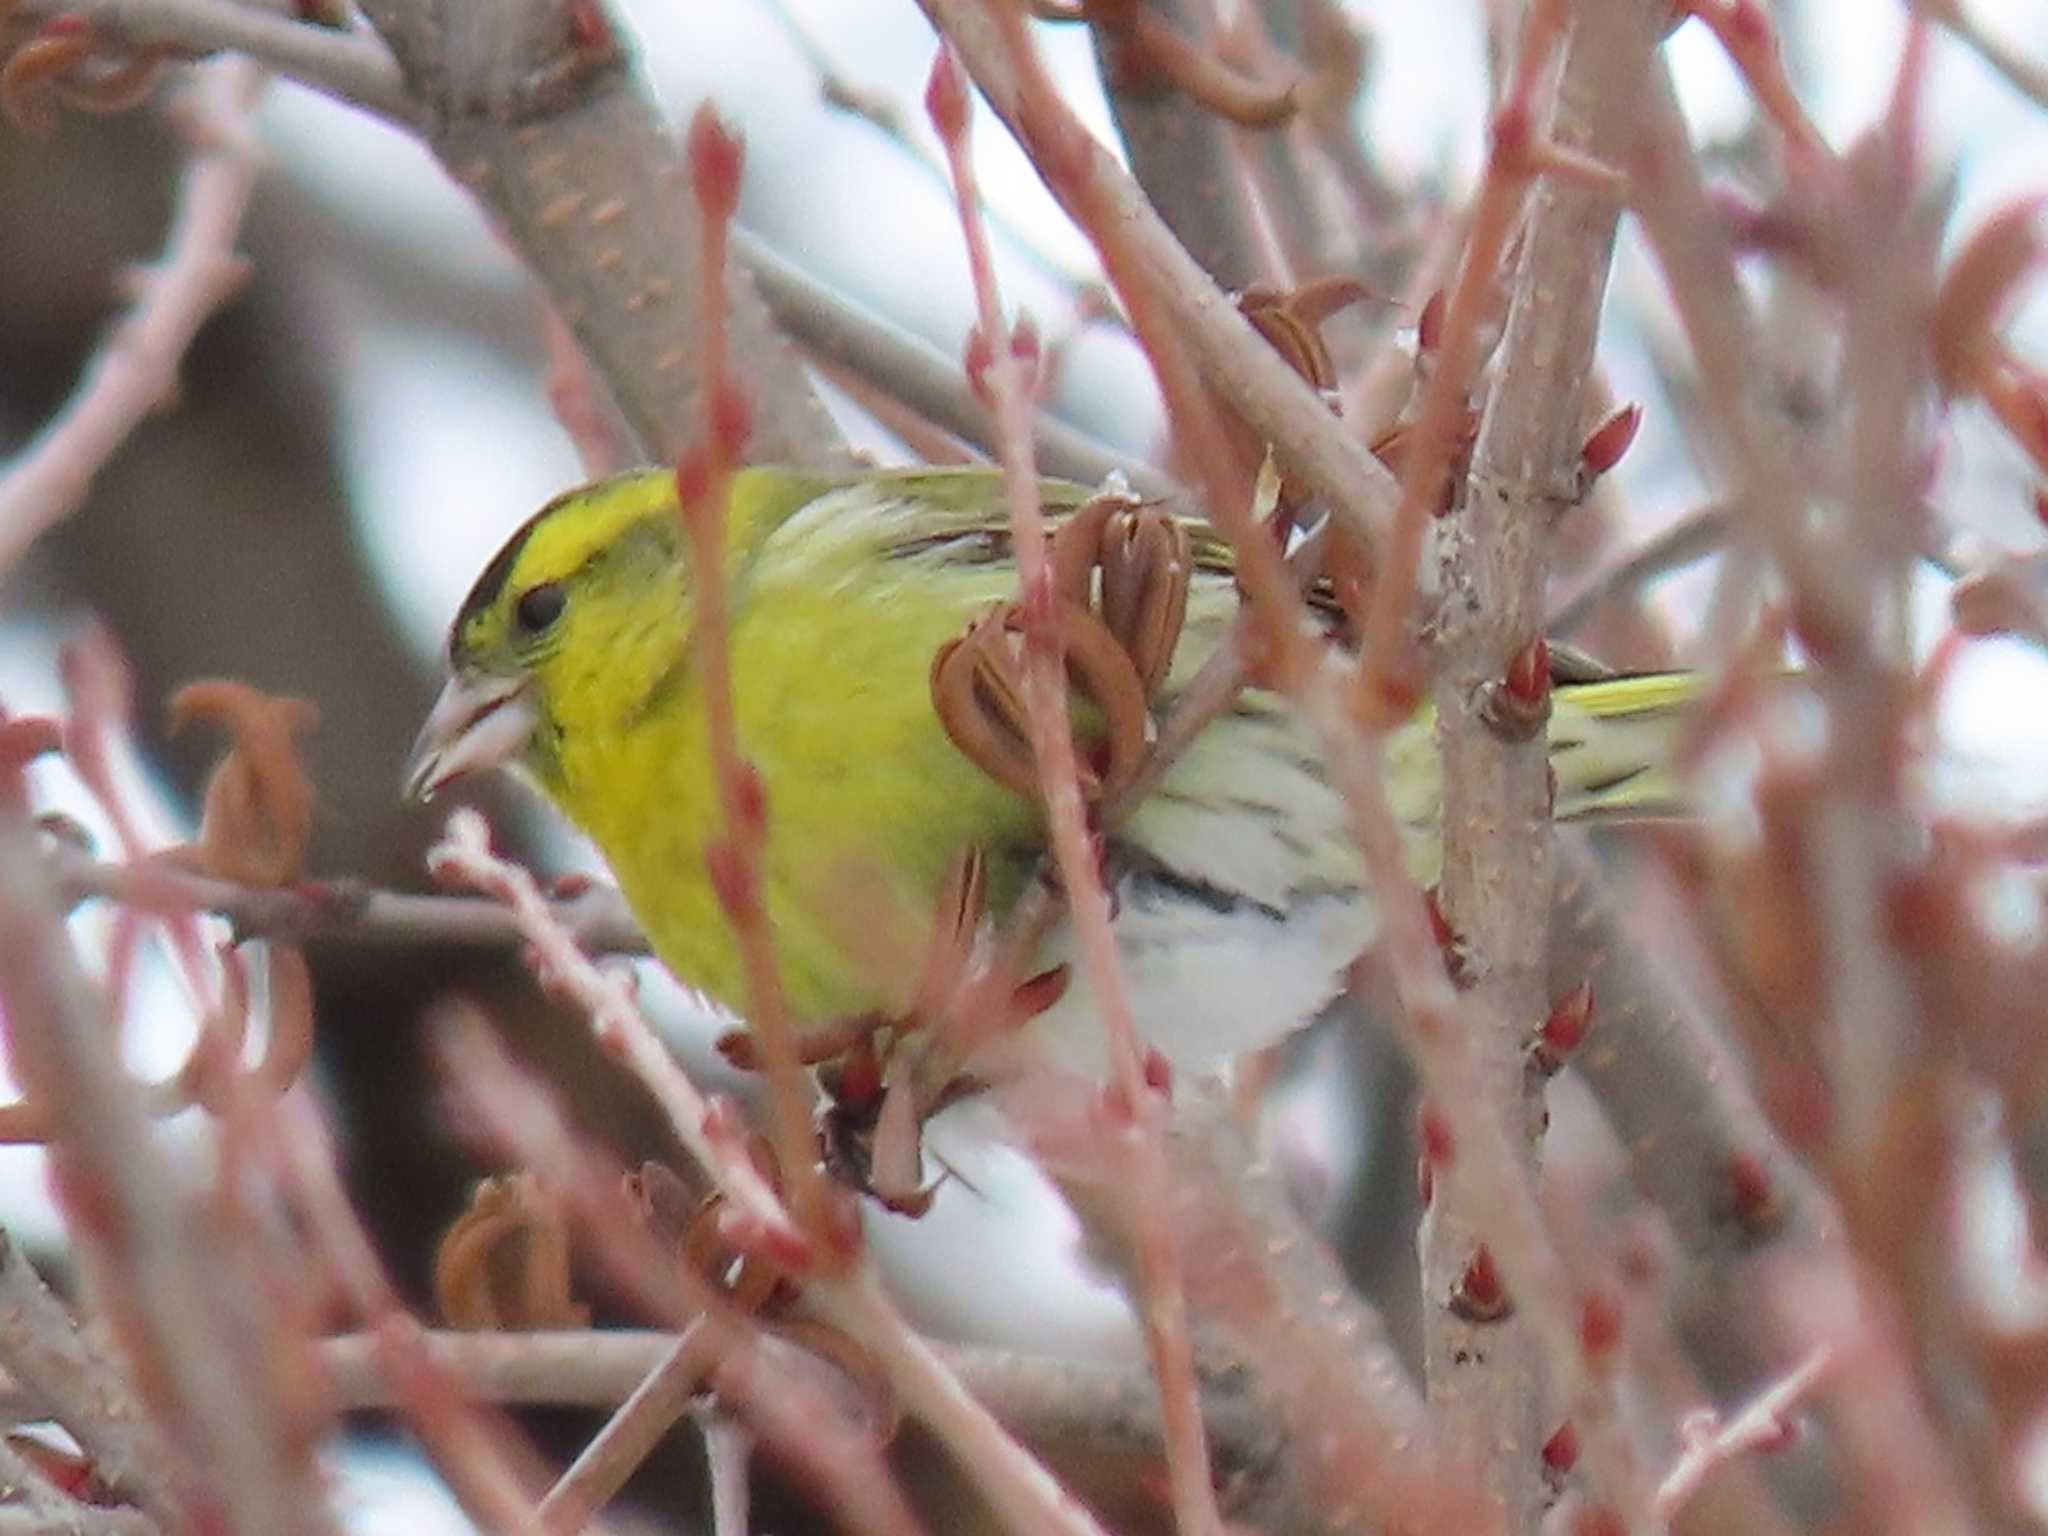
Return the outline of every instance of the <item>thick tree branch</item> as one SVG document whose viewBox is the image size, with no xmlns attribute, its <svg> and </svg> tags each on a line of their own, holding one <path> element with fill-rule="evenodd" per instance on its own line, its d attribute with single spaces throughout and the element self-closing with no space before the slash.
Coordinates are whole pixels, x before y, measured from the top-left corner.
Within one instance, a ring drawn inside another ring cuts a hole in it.
<svg viewBox="0 0 2048 1536">
<path fill-rule="evenodd" d="M 270 7 L 241 0 L 24 0 L 19 9 L 29 17 L 62 15 L 79 18 L 107 46 L 164 47 L 203 54 L 226 50 L 241 53 L 267 69 L 395 123 L 412 124 L 417 115 L 390 52 L 372 33 L 323 26 L 299 19 L 290 7 Z"/>
<path fill-rule="evenodd" d="M 48 1290 L 10 1234 L 0 1228 L 0 1359 L 20 1400 L 8 1403 L 7 1417 L 14 1421 L 47 1415 L 62 1423 L 92 1459 L 99 1476 L 111 1490 L 135 1503 L 167 1529 L 174 1528 L 180 1512 L 171 1495 L 179 1476 L 178 1462 L 120 1369 L 89 1340 L 63 1304 Z"/>
<path fill-rule="evenodd" d="M 603 3 L 565 8 L 551 0 L 520 0 L 480 9 L 462 0 L 373 0 L 364 11 L 386 40 L 423 115 L 425 139 L 455 179 L 469 189 L 540 279 L 557 311 L 574 332 L 647 453 L 660 461 L 679 459 L 701 420 L 697 300 L 708 275 L 698 271 L 697 212 L 656 109 L 629 58 L 618 20 Z M 808 467 L 843 465 L 837 433 L 750 281 L 736 278 L 727 284 L 732 365 L 752 408 L 751 458 Z"/>
<path fill-rule="evenodd" d="M 1529 1044 L 1549 1011 L 1550 773 L 1545 732 L 1512 727 L 1517 658 L 1539 655 L 1553 523 L 1576 501 L 1584 399 L 1620 208 L 1612 195 L 1551 176 L 1535 186 L 1505 330 L 1465 500 L 1446 543 L 1436 620 L 1438 737 L 1443 767 L 1443 908 L 1467 958 L 1469 1011 L 1485 1092 L 1533 1167 L 1544 1121 L 1542 1078 L 1529 1067 Z M 1458 1302 L 1488 1238 L 1485 1209 L 1454 1179 L 1440 1182 L 1421 1232 L 1429 1399 L 1452 1444 L 1485 1470 L 1491 1492 L 1505 1503 L 1511 1530 L 1533 1530 L 1545 1496 L 1541 1464 L 1533 1452 L 1551 1432 L 1535 1339 L 1519 1316 L 1490 1317 Z M 1642 0 L 1588 0 L 1571 22 L 1550 136 L 1564 147 L 1606 156 L 1626 130 L 1628 103 L 1608 85 L 1616 55 L 1649 46 Z M 1634 1518 L 1647 1510 L 1647 1488 L 1609 1386 L 1590 1371 L 1556 1385 L 1586 1453 L 1597 1494 Z M 1526 1447 L 1521 1456 L 1499 1454 L 1502 1446 Z"/>
</svg>

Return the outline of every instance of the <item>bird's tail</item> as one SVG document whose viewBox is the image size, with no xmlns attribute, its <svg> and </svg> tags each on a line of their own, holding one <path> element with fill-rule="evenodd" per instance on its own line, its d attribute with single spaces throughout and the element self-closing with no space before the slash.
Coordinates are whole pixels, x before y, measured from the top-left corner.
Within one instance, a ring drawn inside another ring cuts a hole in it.
<svg viewBox="0 0 2048 1536">
<path fill-rule="evenodd" d="M 1703 693 L 1704 681 L 1696 674 L 1663 672 L 1559 687 L 1554 696 L 1549 732 L 1551 757 L 1557 779 L 1556 820 L 1638 819 L 1677 815 L 1685 806 L 1674 768 L 1690 705 Z"/>
</svg>

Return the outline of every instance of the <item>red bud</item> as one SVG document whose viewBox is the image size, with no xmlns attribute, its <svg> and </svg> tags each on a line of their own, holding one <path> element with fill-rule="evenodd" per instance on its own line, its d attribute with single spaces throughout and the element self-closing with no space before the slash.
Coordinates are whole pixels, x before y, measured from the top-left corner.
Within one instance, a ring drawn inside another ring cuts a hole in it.
<svg viewBox="0 0 2048 1536">
<path fill-rule="evenodd" d="M 1545 1442 L 1540 1453 L 1544 1466 L 1553 1474 L 1560 1477 L 1570 1472 L 1578 1460 L 1579 1448 L 1575 1430 L 1570 1420 L 1565 1420 Z"/>
<path fill-rule="evenodd" d="M 963 366 L 970 389 L 985 407 L 993 409 L 993 396 L 989 384 L 989 370 L 994 360 L 993 346 L 984 331 L 977 325 L 969 331 L 964 347 Z"/>
<path fill-rule="evenodd" d="M 1425 907 L 1433 936 L 1439 947 L 1448 949 L 1456 943 L 1457 935 L 1442 908 L 1440 887 L 1433 885 L 1424 890 Z"/>
<path fill-rule="evenodd" d="M 1743 1231 L 1754 1236 L 1764 1235 L 1774 1226 L 1783 1209 L 1781 1196 L 1761 1158 L 1753 1152 L 1743 1151 L 1732 1155 L 1727 1168 L 1730 1212 Z"/>
<path fill-rule="evenodd" d="M 729 221 L 736 208 L 740 191 L 743 150 L 741 138 L 725 126 L 714 107 L 707 100 L 694 113 L 686 135 L 686 156 L 693 193 L 706 220 Z"/>
<path fill-rule="evenodd" d="M 1482 1243 L 1475 1251 L 1459 1280 L 1450 1299 L 1450 1307 L 1454 1313 L 1470 1322 L 1491 1322 L 1504 1317 L 1509 1310 L 1509 1300 L 1488 1247 Z"/>
<path fill-rule="evenodd" d="M 1554 1072 L 1582 1042 L 1589 1026 L 1594 999 L 1591 982 L 1582 982 L 1557 1000 L 1540 1030 L 1537 1045 L 1539 1058 L 1546 1070 Z"/>
<path fill-rule="evenodd" d="M 1602 1292 L 1595 1292 L 1588 1295 L 1581 1304 L 1580 1325 L 1581 1343 L 1590 1363 L 1597 1365 L 1604 1363 L 1612 1354 L 1621 1339 L 1621 1316 L 1619 1308 L 1613 1298 Z"/>
<path fill-rule="evenodd" d="M 1445 316 L 1446 300 L 1444 291 L 1440 288 L 1433 291 L 1422 307 L 1417 323 L 1417 345 L 1420 352 L 1426 353 L 1435 351 L 1440 344 Z"/>
<path fill-rule="evenodd" d="M 712 476 L 709 456 L 700 446 L 687 449 L 676 465 L 675 478 L 677 499 L 686 522 L 702 515 L 708 503 Z"/>
<path fill-rule="evenodd" d="M 1643 410 L 1639 403 L 1631 402 L 1609 415 L 1586 438 L 1581 451 L 1581 463 L 1584 474 L 1591 480 L 1608 472 L 1620 461 L 1637 436 L 1643 417 Z"/>
<path fill-rule="evenodd" d="M 578 51 L 591 52 L 607 46 L 611 40 L 611 30 L 599 0 L 569 0 L 566 10 L 570 42 Z M 319 9 L 301 1 L 300 10 Z"/>
<path fill-rule="evenodd" d="M 965 136 L 969 121 L 969 107 L 965 77 L 958 58 L 950 44 L 942 43 L 934 59 L 925 91 L 925 105 L 928 116 L 943 141 L 951 145 Z"/>
<path fill-rule="evenodd" d="M 710 843 L 705 850 L 705 862 L 712 886 L 722 908 L 734 924 L 743 924 L 759 920 L 758 891 L 754 872 L 729 841 L 721 839 Z"/>
<path fill-rule="evenodd" d="M 1045 1011 L 1058 1002 L 1065 992 L 1070 976 L 1069 966 L 1057 965 L 1026 979 L 1013 991 L 1011 1003 L 1021 1017 L 1030 1018 Z"/>
<path fill-rule="evenodd" d="M 728 1029 L 718 1035 L 714 1043 L 715 1048 L 723 1059 L 736 1070 L 750 1072 L 758 1070 L 760 1065 L 759 1052 L 751 1036 L 743 1029 Z"/>
<path fill-rule="evenodd" d="M 1454 1156 L 1456 1147 L 1454 1134 L 1438 1108 L 1431 1100 L 1424 1098 L 1419 1106 L 1417 1130 L 1418 1141 L 1425 1163 L 1434 1166 L 1449 1166 Z"/>
<path fill-rule="evenodd" d="M 841 1104 L 864 1105 L 873 1103 L 881 1094 L 883 1082 L 880 1064 L 871 1039 L 861 1042 L 847 1051 L 840 1060 L 834 1086 L 834 1096 Z"/>
<path fill-rule="evenodd" d="M 751 410 L 746 398 L 729 379 L 714 381 L 711 405 L 712 452 L 720 466 L 736 466 L 743 462 L 745 445 L 751 432 Z"/>
<path fill-rule="evenodd" d="M 757 838 L 765 824 L 767 811 L 767 795 L 761 775 L 752 763 L 742 761 L 735 774 L 735 810 L 742 827 L 734 830 L 744 830 L 749 839 Z"/>
<path fill-rule="evenodd" d="M 1550 688 L 1550 664 L 1546 639 L 1539 636 L 1515 654 L 1509 664 L 1505 678 L 1506 690 L 1515 702 L 1533 709 L 1542 707 Z"/>
<path fill-rule="evenodd" d="M 1515 165 L 1526 157 L 1532 136 L 1529 115 L 1525 105 L 1519 102 L 1510 102 L 1503 105 L 1494 115 L 1489 132 L 1492 156 L 1496 164 Z"/>
</svg>

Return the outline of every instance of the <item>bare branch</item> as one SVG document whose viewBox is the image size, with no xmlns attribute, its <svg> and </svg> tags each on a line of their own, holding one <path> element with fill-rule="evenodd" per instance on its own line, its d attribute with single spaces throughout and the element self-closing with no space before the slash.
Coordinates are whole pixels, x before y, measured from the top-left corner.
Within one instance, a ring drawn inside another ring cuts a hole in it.
<svg viewBox="0 0 2048 1536">
<path fill-rule="evenodd" d="M 464 0 L 373 0 L 363 9 L 390 46 L 423 116 L 425 139 L 455 179 L 472 192 L 546 288 L 551 303 L 578 338 L 648 455 L 661 462 L 680 458 L 699 419 L 698 216 L 653 102 L 630 63 L 621 22 L 601 0 L 566 11 L 552 0 L 519 0 L 480 12 Z M 844 465 L 836 431 L 749 281 L 728 284 L 733 359 L 754 416 L 749 455 L 757 460 L 811 467 Z"/>
<path fill-rule="evenodd" d="M 987 374 L 996 422 L 1025 627 L 1024 697 L 1033 756 L 1055 863 L 1108 1048 L 1118 1100 L 1112 1112 L 1128 1151 L 1137 1197 L 1126 1208 L 1138 1279 L 1139 1309 L 1162 1398 L 1173 1505 L 1183 1536 L 1221 1536 L 1197 1394 L 1177 1240 L 1165 1217 L 1164 1103 L 1148 1076 L 1098 860 L 1091 849 L 1068 705 L 1065 659 L 1051 625 L 1057 612 L 1031 440 L 1032 387 L 1000 299 L 968 153 L 966 81 L 956 56 L 942 45 L 926 96 L 948 155 L 977 303 L 978 334 L 991 359 Z"/>
<path fill-rule="evenodd" d="M 167 1529 L 175 1528 L 181 1514 L 171 1495 L 179 1481 L 178 1463 L 122 1372 L 82 1332 L 65 1307 L 44 1285 L 11 1235 L 0 1228 L 0 1361 L 27 1396 L 15 1416 L 24 1419 L 44 1412 L 61 1422 L 91 1457 L 108 1488 L 133 1501 Z"/>
<path fill-rule="evenodd" d="M 1198 265 L 1226 290 L 1279 281 L 1259 238 L 1257 217 L 1229 122 L 1194 106 L 1167 79 L 1149 68 L 1122 28 L 1096 24 L 1092 37 L 1107 99 L 1135 176 L 1163 221 Z M 1210 8 L 1183 0 L 1135 0 L 1154 23 L 1184 33 L 1193 30 Z"/>
<path fill-rule="evenodd" d="M 1066 211 L 1100 240 L 1111 230 L 1135 268 L 1127 275 L 1146 286 L 1211 385 L 1270 440 L 1278 457 L 1369 547 L 1377 547 L 1390 524 L 1396 489 L 1389 473 L 1326 408 L 1300 376 L 1263 341 L 1154 212 L 1140 187 L 1049 90 L 1026 89 L 1027 74 L 1012 62 L 1002 17 L 976 0 L 921 0 L 928 17 L 953 43 L 984 96 L 1030 155 L 1034 166 Z"/>
<path fill-rule="evenodd" d="M 0 477 L 0 573 L 10 569 L 34 540 L 81 504 L 99 470 L 144 419 L 174 396 L 181 362 L 198 329 L 242 284 L 247 270 L 234 248 L 261 158 L 251 135 L 250 116 L 263 87 L 263 71 L 242 59 L 225 59 L 203 66 L 188 100 L 193 156 L 182 177 L 173 223 L 160 262 L 141 273 L 135 304 L 92 361 L 76 393 Z"/>
<path fill-rule="evenodd" d="M 1824 1346 L 1815 1349 L 1802 1363 L 1725 1421 L 1710 1409 L 1689 1417 L 1681 1424 L 1682 1453 L 1658 1486 L 1654 1506 L 1660 1521 L 1669 1521 L 1713 1470 L 1728 1461 L 1749 1453 L 1781 1447 L 1794 1431 L 1788 1415 L 1811 1390 L 1829 1366 L 1831 1352 Z"/>
<path fill-rule="evenodd" d="M 1533 694 L 1523 683 L 1548 666 L 1543 644 L 1550 538 L 1555 519 L 1576 500 L 1585 395 L 1619 212 L 1612 193 L 1550 177 L 1536 184 L 1509 314 L 1465 501 L 1446 549 L 1437 617 L 1437 719 L 1443 770 L 1443 909 L 1468 961 L 1467 1013 L 1489 1106 L 1533 1166 L 1544 1120 L 1542 1077 L 1529 1069 L 1529 1042 L 1550 1010 L 1547 921 L 1551 906 L 1548 746 L 1543 730 L 1515 730 L 1503 719 L 1504 698 L 1547 700 L 1547 674 Z M 1542 1468 L 1537 1456 L 1502 1457 L 1499 1445 L 1541 1446 L 1551 1427 L 1538 1372 L 1538 1335 L 1520 1316 L 1490 1317 L 1458 1304 L 1462 1285 L 1487 1251 L 1490 1200 L 1455 1177 L 1439 1181 L 1421 1231 L 1426 1351 L 1432 1405 L 1453 1444 L 1485 1468 L 1489 1487 L 1506 1504 L 1511 1529 L 1530 1529 L 1544 1500 Z M 1550 138 L 1604 154 L 1626 138 L 1628 104 L 1610 85 L 1616 55 L 1649 46 L 1645 7 L 1633 0 L 1579 6 L 1569 29 Z M 1637 1530 L 1645 1529 L 1649 1491 L 1606 1373 L 1580 1339 L 1563 1360 L 1551 1341 L 1552 1385 L 1582 1444 L 1594 1493 Z"/>
<path fill-rule="evenodd" d="M 0 971 L 12 1063 L 30 1096 L 51 1107 L 59 1133 L 56 1150 L 74 1199 L 89 1198 L 101 1214 L 96 1231 L 119 1242 L 85 1250 L 106 1294 L 132 1321 L 132 1346 L 147 1355 L 178 1413 L 185 1443 L 185 1473 L 154 1491 L 160 1500 L 199 1486 L 223 1502 L 240 1530 L 283 1533 L 325 1529 L 325 1510 L 305 1481 L 311 1470 L 285 1443 L 292 1417 L 273 1402 L 276 1379 L 265 1367 L 266 1334 L 241 1276 L 203 1239 L 212 1229 L 156 1148 L 140 1091 L 105 1045 L 105 1019 L 77 966 L 35 854 L 33 831 L 11 816 L 0 827 Z"/>
<path fill-rule="evenodd" d="M 458 811 L 450 820 L 447 837 L 429 856 L 440 877 L 457 879 L 492 894 L 509 909 L 548 981 L 586 1011 L 602 1042 L 617 1048 L 666 1110 L 681 1141 L 741 1213 L 759 1226 L 760 1238 L 789 1251 L 801 1252 L 807 1245 L 730 1125 L 731 1114 L 714 1115 L 711 1102 L 702 1094 L 639 1013 L 622 985 L 592 964 L 552 916 L 525 870 L 491 853 L 486 826 L 474 811 Z"/>
<path fill-rule="evenodd" d="M 525 940 L 518 923 L 500 902 L 485 898 L 428 895 L 372 888 L 352 879 L 310 881 L 287 887 L 255 887 L 219 880 L 158 859 L 123 864 L 97 861 L 61 842 L 49 853 L 50 876 L 66 909 L 88 899 L 107 899 L 153 914 L 208 912 L 226 918 L 238 939 L 268 938 L 290 943 L 439 944 L 509 949 Z M 601 953 L 646 954 L 647 942 L 615 888 L 598 882 L 578 894 L 548 903 L 555 920 L 584 948 Z"/>
<path fill-rule="evenodd" d="M 1963 0 L 1909 0 L 1910 8 L 1947 29 L 2001 75 L 2016 90 L 2038 106 L 2048 108 L 2048 63 L 2028 56 L 1966 9 Z"/>
<path fill-rule="evenodd" d="M 551 1530 L 580 1531 L 615 1494 L 688 1409 L 713 1359 L 701 1332 L 691 1329 L 675 1339 L 665 1356 L 644 1377 L 546 1495 L 539 1508 L 543 1524 Z"/>
<path fill-rule="evenodd" d="M 317 25 L 297 18 L 290 9 L 234 0 L 22 0 L 20 10 L 27 16 L 62 14 L 80 19 L 93 34 L 111 45 L 160 46 L 202 54 L 224 51 L 238 52 L 273 72 L 397 124 L 410 125 L 418 118 L 388 49 L 370 32 Z"/>
<path fill-rule="evenodd" d="M 959 361 L 817 282 L 761 240 L 735 228 L 732 253 L 748 269 L 777 322 L 792 339 L 820 360 L 847 369 L 964 441 L 991 448 L 988 411 L 969 391 Z M 1094 485 L 1113 472 L 1120 473 L 1139 494 L 1161 498 L 1175 493 L 1174 482 L 1149 463 L 1126 455 L 1057 417 L 1039 413 L 1033 424 L 1034 452 L 1046 472 Z"/>
</svg>

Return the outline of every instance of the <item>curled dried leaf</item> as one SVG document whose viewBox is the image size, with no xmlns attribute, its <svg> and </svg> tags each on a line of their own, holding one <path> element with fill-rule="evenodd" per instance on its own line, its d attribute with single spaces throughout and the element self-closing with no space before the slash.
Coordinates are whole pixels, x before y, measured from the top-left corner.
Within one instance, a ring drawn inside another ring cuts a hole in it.
<svg viewBox="0 0 2048 1536">
<path fill-rule="evenodd" d="M 1185 619 L 1193 567 L 1192 540 L 1186 525 L 1156 506 L 1132 506 L 1116 514 L 1103 531 L 1100 545 L 1102 577 L 1101 611 L 1104 624 L 1131 661 L 1147 701 L 1155 698 L 1166 678 Z"/>
<path fill-rule="evenodd" d="M 460 1328 L 518 1330 L 588 1326 L 589 1310 L 572 1298 L 567 1223 L 559 1203 L 530 1173 L 482 1180 L 473 1192 L 469 1208 L 448 1229 L 436 1251 L 432 1281 L 437 1304 L 448 1323 Z"/>
<path fill-rule="evenodd" d="M 217 1113 L 222 1110 L 247 1037 L 251 1000 L 247 969 L 239 952 L 224 945 L 220 950 L 222 989 L 218 1001 L 203 1020 L 185 1060 L 172 1075 L 148 1086 L 144 1093 L 152 1114 L 170 1115 L 197 1104 Z"/>
<path fill-rule="evenodd" d="M 931 687 L 935 711 L 954 745 L 990 778 L 1021 794 L 1036 797 L 1040 792 L 1023 695 L 1023 617 L 1017 604 L 1004 604 L 975 622 L 964 635 L 942 647 L 932 662 Z M 1103 764 L 1081 764 L 1081 791 L 1091 803 L 1116 794 L 1136 776 L 1147 742 L 1148 718 L 1144 689 L 1130 658 L 1098 617 L 1070 603 L 1060 603 L 1056 621 L 1072 689 L 1099 710 L 1103 724 Z"/>
<path fill-rule="evenodd" d="M 81 65 L 56 81 L 56 94 L 66 106 L 95 115 L 110 115 L 140 107 L 154 95 L 170 56 L 167 49 L 147 49 L 128 59 L 98 65 Z"/>
<path fill-rule="evenodd" d="M 212 720 L 228 729 L 234 745 L 213 769 L 206 789 L 197 846 L 199 864 L 214 877 L 251 885 L 281 885 L 299 878 L 311 830 L 313 791 L 297 753 L 295 737 L 318 721 L 317 709 L 305 700 L 269 694 L 234 680 L 210 679 L 185 686 L 171 700 L 170 721 L 173 734 L 194 719 Z"/>
<path fill-rule="evenodd" d="M 1342 275 L 1317 278 L 1286 292 L 1260 286 L 1245 289 L 1236 300 L 1241 314 L 1299 375 L 1324 397 L 1334 413 L 1337 409 L 1337 368 L 1320 326 L 1340 309 L 1374 295 L 1362 284 Z M 1240 446 L 1240 456 L 1247 465 L 1257 465 L 1267 452 L 1262 435 L 1233 410 L 1229 417 Z M 1294 477 L 1282 477 L 1278 507 L 1284 524 L 1291 522 L 1293 511 L 1309 499 L 1308 486 Z"/>
<path fill-rule="evenodd" d="M 1113 514 L 1135 503 L 1130 498 L 1116 493 L 1093 496 L 1053 530 L 1048 541 L 1048 559 L 1053 590 L 1061 600 L 1085 608 L 1092 603 L 1092 576 L 1101 554 L 1104 530 Z"/>
<path fill-rule="evenodd" d="M 2033 197 L 2004 207 L 1964 241 L 1943 272 L 1929 323 L 1937 374 L 1945 391 L 1953 393 L 1968 387 L 1968 381 L 1993 332 L 2023 281 L 2043 262 L 2042 197 Z"/>
<path fill-rule="evenodd" d="M 1337 380 L 1334 361 L 1316 322 L 1299 312 L 1291 302 L 1292 296 L 1261 287 L 1248 288 L 1238 298 L 1238 308 L 1248 322 L 1277 351 L 1288 364 L 1318 391 L 1333 389 Z"/>
<path fill-rule="evenodd" d="M 782 1308 L 796 1296 L 786 1269 L 767 1256 L 759 1243 L 734 1243 L 727 1200 L 715 1189 L 690 1206 L 687 1187 L 679 1176 L 659 1163 L 643 1163 L 632 1192 L 648 1214 L 655 1235 L 675 1248 L 682 1263 L 750 1316 Z M 759 1134 L 745 1135 L 746 1152 L 772 1188 L 780 1194 L 782 1183 L 774 1145 Z M 670 1234 L 680 1228 L 680 1237 L 671 1241 Z"/>
<path fill-rule="evenodd" d="M 0 67 L 0 110 L 14 127 L 28 134 L 45 135 L 54 129 L 59 82 L 92 55 L 93 41 L 83 30 L 51 25 L 15 49 Z"/>
</svg>

